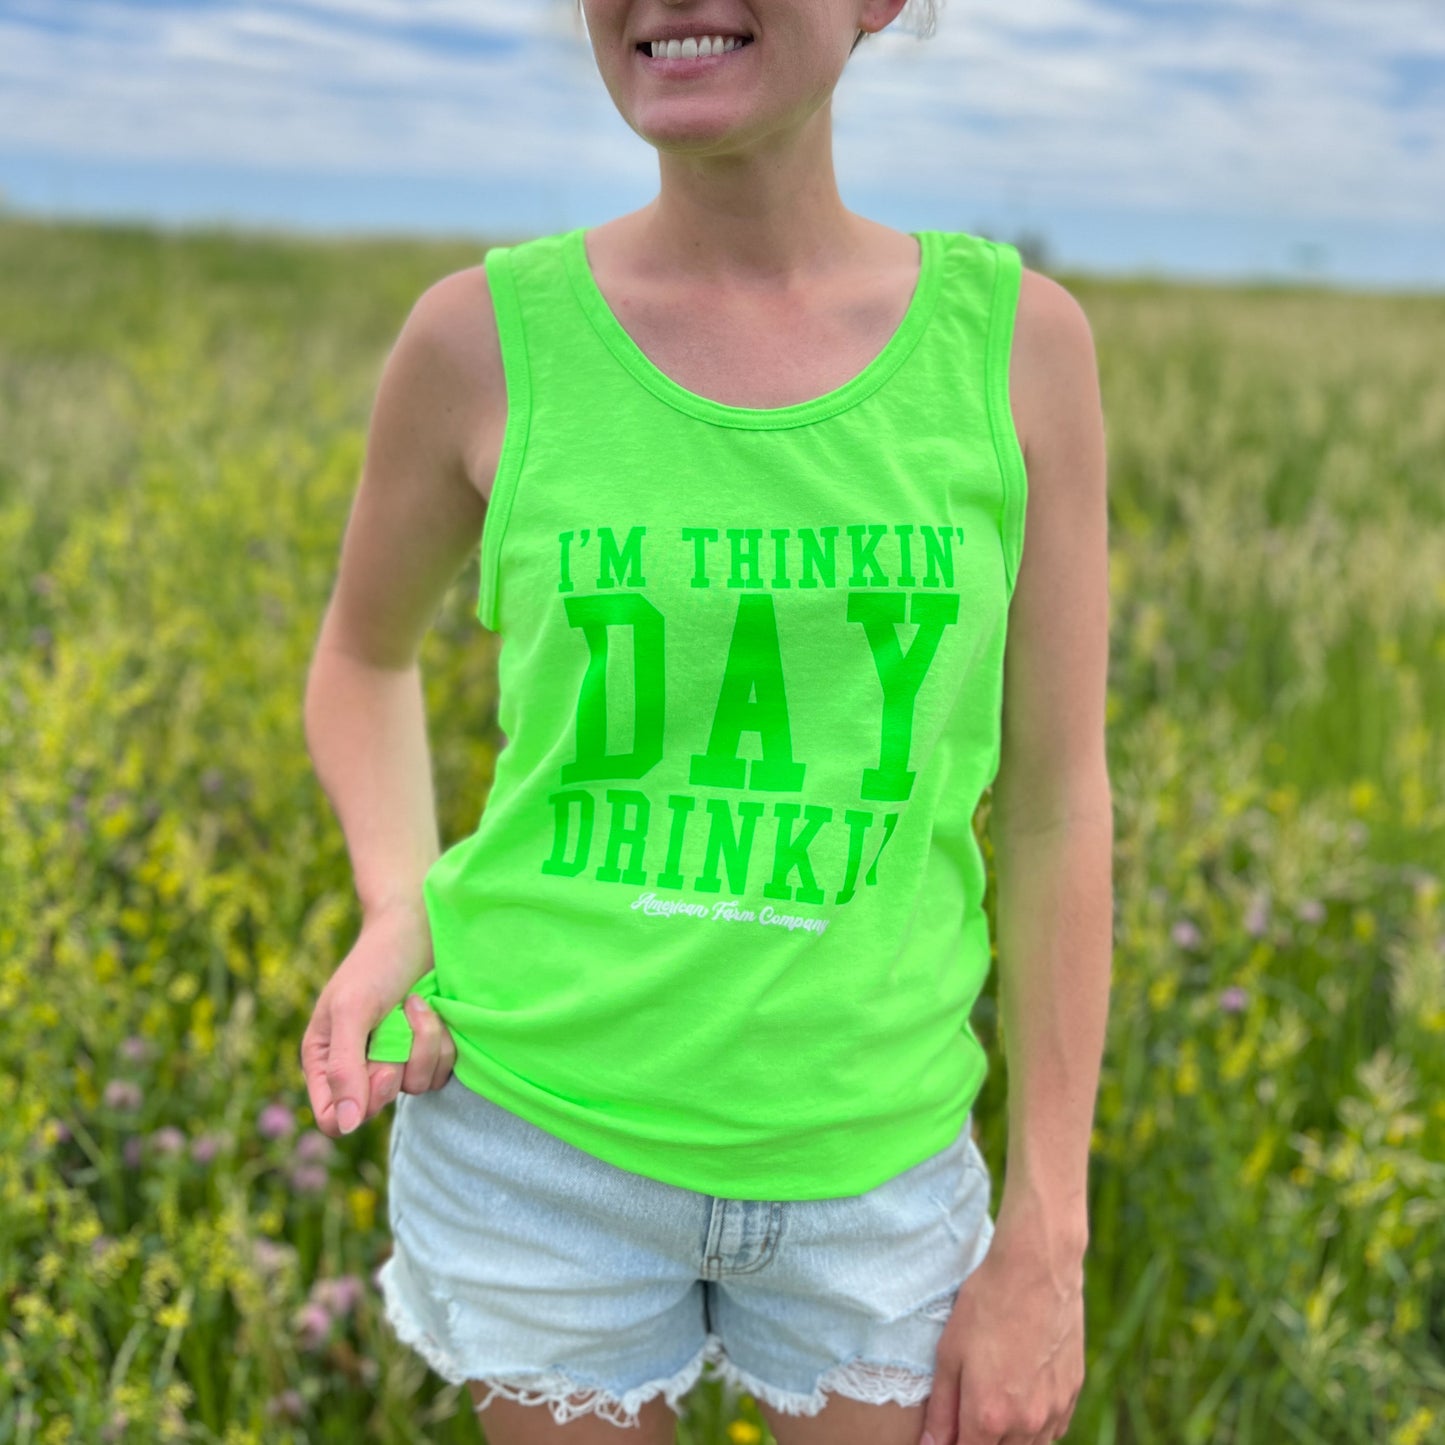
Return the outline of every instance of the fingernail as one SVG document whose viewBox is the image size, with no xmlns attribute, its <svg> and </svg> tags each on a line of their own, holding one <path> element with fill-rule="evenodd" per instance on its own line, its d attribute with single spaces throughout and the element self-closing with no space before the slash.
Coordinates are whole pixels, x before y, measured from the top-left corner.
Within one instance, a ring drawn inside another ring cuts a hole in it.
<svg viewBox="0 0 1445 1445">
<path fill-rule="evenodd" d="M 337 1118 L 343 1134 L 348 1134 L 356 1129 L 360 1122 L 360 1109 L 354 1101 L 348 1099 L 342 1101 L 337 1107 Z"/>
<path fill-rule="evenodd" d="M 931 1434 L 926 1432 L 923 1436 L 920 1442 L 920 1445 L 936 1445 L 934 1438 Z"/>
</svg>

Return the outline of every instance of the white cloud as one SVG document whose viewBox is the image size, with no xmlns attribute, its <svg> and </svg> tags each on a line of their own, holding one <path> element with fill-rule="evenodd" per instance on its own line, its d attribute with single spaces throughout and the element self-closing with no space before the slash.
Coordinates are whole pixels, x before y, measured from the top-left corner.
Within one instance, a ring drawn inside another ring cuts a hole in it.
<svg viewBox="0 0 1445 1445">
<path fill-rule="evenodd" d="M 1445 84 L 1405 112 L 1393 107 L 1392 61 L 1404 57 L 1445 65 L 1445 7 L 1427 0 L 1212 0 L 1212 5 L 1084 0 L 951 0 L 931 41 L 884 34 L 855 54 L 834 99 L 840 179 L 966 201 L 982 187 L 1005 185 L 1057 201 L 1312 217 L 1360 215 L 1378 222 L 1437 222 L 1445 212 Z M 655 157 L 613 110 L 568 0 L 318 0 L 134 7 L 115 0 L 70 0 L 62 12 L 73 29 L 52 29 L 55 6 L 38 0 L 14 0 L 0 11 L 0 147 L 12 151 L 396 175 L 412 173 L 476 181 L 584 171 L 593 184 L 612 176 L 631 184 L 655 175 Z"/>
</svg>

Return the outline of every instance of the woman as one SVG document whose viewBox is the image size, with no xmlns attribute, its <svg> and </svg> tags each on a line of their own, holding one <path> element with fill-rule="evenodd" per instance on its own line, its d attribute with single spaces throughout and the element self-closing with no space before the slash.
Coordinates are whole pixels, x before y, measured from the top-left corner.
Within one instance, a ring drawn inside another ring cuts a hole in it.
<svg viewBox="0 0 1445 1445">
<path fill-rule="evenodd" d="M 896 232 L 843 207 L 832 175 L 831 95 L 856 44 L 897 19 L 905 0 L 582 0 L 596 63 L 619 113 L 659 153 L 660 192 L 646 207 L 595 227 L 498 248 L 420 297 L 383 370 L 362 478 L 307 689 L 307 743 L 346 833 L 364 918 L 360 937 L 322 993 L 301 1050 L 317 1125 L 337 1137 L 397 1099 L 389 1182 L 394 1251 L 379 1276 L 394 1329 L 450 1381 L 467 1384 L 491 1443 L 672 1439 L 676 1414 L 704 1366 L 754 1395 L 780 1445 L 1031 1445 L 1063 1437 L 1082 1381 L 1087 1156 L 1107 1008 L 1112 832 L 1103 725 L 1107 622 L 1104 440 L 1092 339 L 1080 306 L 1005 244 L 951 231 Z M 479 619 L 500 634 L 502 752 L 478 831 L 440 856 L 416 657 L 428 621 L 480 539 Z M 996 1223 L 971 1117 L 986 1063 L 968 1018 L 991 963 L 974 808 L 991 782 L 1009 1107 L 1008 1166 Z"/>
</svg>

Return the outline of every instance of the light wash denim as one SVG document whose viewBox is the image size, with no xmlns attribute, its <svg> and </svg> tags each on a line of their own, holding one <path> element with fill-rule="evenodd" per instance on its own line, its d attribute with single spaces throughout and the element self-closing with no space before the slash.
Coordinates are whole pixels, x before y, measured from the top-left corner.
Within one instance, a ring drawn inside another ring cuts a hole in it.
<svg viewBox="0 0 1445 1445">
<path fill-rule="evenodd" d="M 681 1415 L 685 1397 L 704 1372 L 789 1414 L 816 1415 L 830 1391 L 875 1403 L 915 1404 L 928 1398 L 940 1338 L 960 1285 L 984 1259 L 993 1235 L 990 1173 L 971 1135 L 972 1114 L 951 1146 L 861 1196 L 780 1202 L 719 1199 L 627 1171 L 590 1155 L 470 1090 L 453 1075 L 441 1090 L 398 1096 L 391 1127 L 388 1210 L 394 1250 L 376 1274 L 392 1331 L 452 1385 L 478 1379 L 490 1387 L 478 1410 L 497 1396 L 549 1407 L 559 1424 L 591 1410 L 619 1425 L 635 1425 L 639 1407 L 660 1394 Z"/>
</svg>

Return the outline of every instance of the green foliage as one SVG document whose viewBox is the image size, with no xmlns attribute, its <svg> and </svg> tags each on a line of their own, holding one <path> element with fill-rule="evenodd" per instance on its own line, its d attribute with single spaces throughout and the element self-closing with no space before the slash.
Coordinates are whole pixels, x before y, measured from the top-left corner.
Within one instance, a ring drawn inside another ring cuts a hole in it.
<svg viewBox="0 0 1445 1445">
<path fill-rule="evenodd" d="M 386 1253 L 384 1139 L 374 1127 L 335 1143 L 311 1128 L 296 1050 L 316 995 L 359 926 L 343 839 L 308 759 L 300 716 L 306 669 L 332 581 L 380 364 L 410 305 L 432 279 L 481 259 L 482 245 L 320 242 L 42 225 L 0 217 L 0 907 L 0 1239 L 0 1439 L 70 1441 L 478 1440 L 465 1393 L 443 1385 L 389 1335 L 371 1277 Z M 1069 1438 L 1115 1442 L 1428 1442 L 1445 1418 L 1445 924 L 1440 873 L 1445 853 L 1445 503 L 1439 485 L 1445 416 L 1437 353 L 1445 300 L 1078 282 L 1099 348 L 1111 457 L 1110 763 L 1116 801 L 1116 984 L 1091 1165 L 1088 1382 Z M 423 652 L 443 842 L 469 832 L 485 799 L 494 755 L 495 650 L 474 619 L 475 563 L 451 591 Z M 681 1433 L 693 1445 L 767 1440 L 754 1405 L 704 1381 Z M 992 986 L 977 1019 L 995 1065 L 978 1112 L 990 1161 L 1003 1159 L 1005 1079 Z"/>
</svg>

